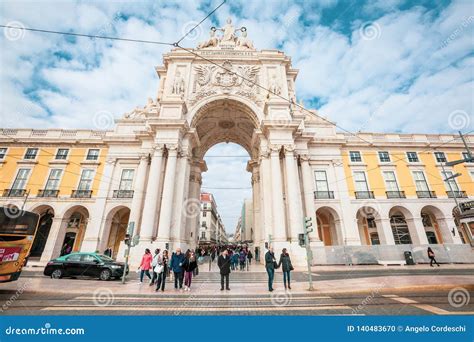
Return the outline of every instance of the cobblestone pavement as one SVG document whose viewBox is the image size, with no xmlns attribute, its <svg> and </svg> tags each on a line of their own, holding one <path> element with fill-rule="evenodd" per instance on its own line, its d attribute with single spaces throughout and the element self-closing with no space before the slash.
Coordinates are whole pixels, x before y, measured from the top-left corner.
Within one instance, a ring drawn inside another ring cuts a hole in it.
<svg viewBox="0 0 474 342">
<path fill-rule="evenodd" d="M 390 269 L 380 268 L 321 271 L 312 269 L 315 291 L 308 291 L 308 272 L 296 271 L 292 273 L 292 291 L 284 291 L 281 272 L 276 272 L 275 291 L 270 293 L 266 290 L 267 276 L 261 266 L 255 266 L 249 271 L 236 271 L 231 274 L 231 291 L 220 291 L 220 277 L 215 268 L 205 270 L 201 267 L 201 273 L 194 278 L 191 291 L 174 290 L 171 278 L 167 282 L 165 292 L 157 292 L 147 283 L 139 284 L 136 271 L 131 273 L 126 284 L 116 281 L 104 281 L 83 278 L 53 279 L 43 276 L 41 271 L 25 271 L 17 282 L 0 284 L 0 315 L 87 315 L 93 314 L 138 315 L 383 315 L 474 314 L 474 279 L 472 268 L 408 268 Z"/>
</svg>

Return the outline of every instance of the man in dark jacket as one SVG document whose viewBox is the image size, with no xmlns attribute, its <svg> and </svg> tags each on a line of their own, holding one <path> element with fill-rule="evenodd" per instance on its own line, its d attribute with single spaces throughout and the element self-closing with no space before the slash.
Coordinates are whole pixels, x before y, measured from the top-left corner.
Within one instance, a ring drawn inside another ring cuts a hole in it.
<svg viewBox="0 0 474 342">
<path fill-rule="evenodd" d="M 170 263 L 170 269 L 173 271 L 174 275 L 174 285 L 176 290 L 178 287 L 178 282 L 179 284 L 179 289 L 182 289 L 183 283 L 184 274 L 183 265 L 185 258 L 184 254 L 182 254 L 181 249 L 179 248 L 178 247 L 175 253 L 173 253 Z"/>
<path fill-rule="evenodd" d="M 274 276 L 276 261 L 273 250 L 273 247 L 270 247 L 265 255 L 265 266 L 268 276 L 268 288 L 271 293 L 273 290 L 273 284 Z"/>
<path fill-rule="evenodd" d="M 220 270 L 221 280 L 221 291 L 225 290 L 224 289 L 224 278 L 225 280 L 226 286 L 226 290 L 230 290 L 229 285 L 229 275 L 231 271 L 230 268 L 230 257 L 228 256 L 228 252 L 226 248 L 218 258 L 218 266 Z"/>
</svg>

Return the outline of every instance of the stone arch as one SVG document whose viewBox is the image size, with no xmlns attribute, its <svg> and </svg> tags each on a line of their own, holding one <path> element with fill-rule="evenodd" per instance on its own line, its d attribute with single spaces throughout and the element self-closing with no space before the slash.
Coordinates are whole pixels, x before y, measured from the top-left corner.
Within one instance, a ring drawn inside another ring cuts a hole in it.
<svg viewBox="0 0 474 342">
<path fill-rule="evenodd" d="M 47 241 L 49 237 L 51 228 L 56 211 L 51 205 L 45 204 L 38 204 L 31 208 L 30 211 L 40 215 L 40 218 L 37 232 L 30 251 L 30 256 L 33 260 L 36 258 L 41 258 L 41 257 L 46 246 Z"/>
<path fill-rule="evenodd" d="M 90 217 L 89 211 L 85 206 L 76 204 L 67 208 L 62 216 L 62 220 L 61 227 L 56 244 L 54 254 L 59 255 L 80 250 Z"/>
<path fill-rule="evenodd" d="M 126 233 L 130 215 L 130 208 L 124 205 L 120 205 L 111 209 L 106 216 L 104 227 L 104 230 L 99 247 L 99 252 L 102 253 L 109 247 L 111 248 L 112 252 L 112 257 L 116 258 L 119 251 L 120 246 L 120 242 L 123 241 Z"/>
<path fill-rule="evenodd" d="M 416 236 L 416 233 L 413 221 L 413 216 L 410 210 L 402 206 L 393 206 L 389 211 L 389 215 L 392 231 L 394 238 L 395 244 L 411 244 L 413 238 L 412 234 Z"/>
<path fill-rule="evenodd" d="M 379 245 L 381 236 L 380 231 L 382 223 L 381 222 L 381 215 L 376 209 L 371 206 L 362 206 L 357 210 L 356 215 L 357 224 L 360 238 L 362 245 Z"/>
<path fill-rule="evenodd" d="M 189 114 L 190 122 L 190 127 L 195 130 L 200 143 L 198 149 L 194 148 L 193 151 L 196 157 L 202 159 L 206 152 L 213 146 L 221 142 L 232 142 L 244 147 L 251 157 L 253 150 L 252 141 L 253 133 L 260 125 L 260 121 L 255 108 L 246 101 L 240 98 L 233 96 L 218 96 L 209 99 L 197 106 L 193 112 Z"/>
<path fill-rule="evenodd" d="M 337 211 L 333 208 L 329 206 L 325 206 L 317 208 L 316 213 L 317 227 L 319 235 L 326 246 L 337 245 L 343 245 L 343 239 L 340 220 L 340 216 Z"/>
<path fill-rule="evenodd" d="M 433 205 L 426 205 L 421 208 L 420 213 L 428 240 L 429 244 L 441 244 L 445 242 L 451 242 L 452 240 L 451 232 L 450 232 L 446 216 L 441 209 Z"/>
</svg>

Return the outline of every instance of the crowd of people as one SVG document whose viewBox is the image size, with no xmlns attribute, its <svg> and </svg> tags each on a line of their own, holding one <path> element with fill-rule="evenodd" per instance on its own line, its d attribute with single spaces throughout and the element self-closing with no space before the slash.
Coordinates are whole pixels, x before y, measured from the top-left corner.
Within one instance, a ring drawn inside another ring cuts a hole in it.
<svg viewBox="0 0 474 342">
<path fill-rule="evenodd" d="M 200 247 L 195 250 L 189 249 L 183 254 L 179 247 L 169 257 L 169 252 L 165 250 L 156 249 L 153 255 L 149 249 L 146 249 L 139 266 L 140 284 L 142 284 L 146 275 L 148 277 L 150 286 L 156 286 L 155 291 L 165 291 L 166 279 L 170 277 L 174 278 L 174 288 L 177 290 L 190 291 L 193 277 L 199 275 L 199 266 L 205 263 L 206 257 L 209 261 L 209 268 L 217 260 L 217 264 L 221 277 L 221 291 L 226 290 L 231 290 L 229 284 L 231 271 L 248 271 L 253 259 L 260 262 L 260 255 L 258 247 L 255 248 L 254 253 L 246 246 L 227 245 L 225 246 L 218 246 Z M 290 273 L 293 269 L 290 257 L 286 249 L 283 249 L 278 262 L 273 252 L 273 248 L 269 248 L 266 253 L 264 259 L 265 266 L 268 276 L 268 290 L 273 292 L 273 286 L 275 270 L 282 266 L 284 285 L 285 289 L 291 289 L 290 278 Z"/>
</svg>

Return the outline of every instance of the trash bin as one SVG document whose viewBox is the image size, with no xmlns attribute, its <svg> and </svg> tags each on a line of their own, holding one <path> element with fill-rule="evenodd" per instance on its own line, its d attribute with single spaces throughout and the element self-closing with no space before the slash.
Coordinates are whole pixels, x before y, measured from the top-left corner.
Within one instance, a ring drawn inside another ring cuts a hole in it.
<svg viewBox="0 0 474 342">
<path fill-rule="evenodd" d="M 406 262 L 407 265 L 415 265 L 415 263 L 411 252 L 410 251 L 406 251 L 405 250 L 404 255 Z"/>
</svg>

